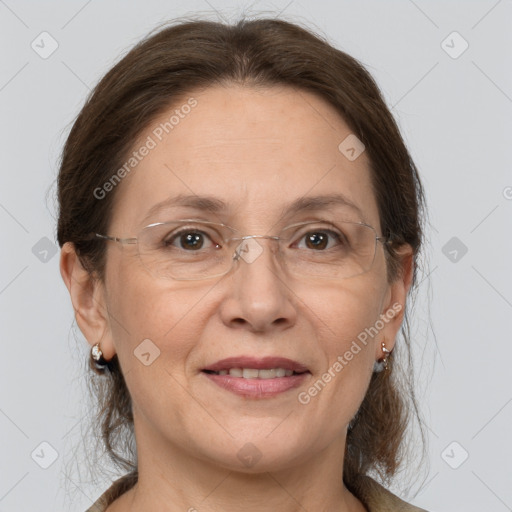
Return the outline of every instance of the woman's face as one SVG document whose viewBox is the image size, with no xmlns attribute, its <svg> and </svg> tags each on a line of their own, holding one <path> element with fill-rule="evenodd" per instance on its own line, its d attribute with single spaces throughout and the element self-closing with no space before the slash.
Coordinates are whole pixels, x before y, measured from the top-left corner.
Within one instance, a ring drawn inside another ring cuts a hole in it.
<svg viewBox="0 0 512 512">
<path fill-rule="evenodd" d="M 180 281 L 156 276 L 140 263 L 136 245 L 107 243 L 106 278 L 100 301 L 107 309 L 101 346 L 107 358 L 117 353 L 133 402 L 138 448 L 158 454 L 179 452 L 232 469 L 255 472 L 288 467 L 311 458 L 329 448 L 343 446 L 347 426 L 357 411 L 367 389 L 375 360 L 382 357 L 381 341 L 391 350 L 401 319 L 397 304 L 403 305 L 407 287 L 403 279 L 388 283 L 383 246 L 379 243 L 372 269 L 348 280 L 289 275 L 276 258 L 276 241 L 255 239 L 263 251 L 251 262 L 241 259 L 228 275 L 196 281 Z M 109 235 L 133 237 L 147 224 L 190 218 L 222 222 L 239 230 L 242 235 L 266 234 L 277 235 L 282 227 L 298 222 L 342 219 L 371 224 L 382 235 L 367 155 L 337 148 L 352 132 L 331 106 L 311 93 L 284 87 L 257 89 L 233 86 L 210 88 L 192 95 L 197 103 L 192 109 L 180 109 L 186 99 L 153 122 L 132 150 L 137 150 L 151 138 L 156 143 L 119 184 Z M 243 377 L 213 377 L 203 370 L 226 358 L 251 358 L 245 363 L 225 363 L 234 366 L 278 368 L 287 363 L 262 358 L 286 358 L 308 370 L 288 390 L 283 376 L 274 382 L 261 379 L 263 396 L 244 389 Z M 221 200 L 225 206 L 215 212 L 196 206 L 155 206 L 180 196 Z M 289 207 L 294 201 L 342 194 L 347 202 L 334 202 L 293 212 Z M 161 127 L 178 108 L 180 120 L 169 130 Z M 389 311 L 386 322 L 378 321 Z"/>
</svg>

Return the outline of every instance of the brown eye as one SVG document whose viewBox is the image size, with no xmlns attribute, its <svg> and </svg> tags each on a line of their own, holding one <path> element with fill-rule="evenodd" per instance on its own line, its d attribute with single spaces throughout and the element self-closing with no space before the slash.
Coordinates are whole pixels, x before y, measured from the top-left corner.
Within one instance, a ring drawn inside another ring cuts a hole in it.
<svg viewBox="0 0 512 512">
<path fill-rule="evenodd" d="M 206 248 L 209 240 L 211 241 L 209 236 L 205 233 L 201 231 L 187 229 L 189 230 L 181 230 L 180 232 L 168 235 L 164 240 L 163 244 L 165 247 L 181 249 L 187 251 L 197 251 L 201 249 Z"/>
<path fill-rule="evenodd" d="M 298 244 L 298 247 L 301 248 L 311 249 L 316 251 L 320 251 L 331 248 L 336 245 L 340 245 L 342 241 L 340 235 L 334 231 L 328 230 L 320 230 L 318 231 L 311 231 L 303 235 L 302 236 Z M 301 247 L 301 242 L 304 241 L 304 246 Z"/>
<path fill-rule="evenodd" d="M 325 249 L 328 244 L 328 237 L 325 233 L 317 232 L 318 233 L 313 233 L 305 235 L 306 245 L 308 248 L 317 249 Z"/>
<path fill-rule="evenodd" d="M 189 249 L 197 250 L 202 248 L 204 244 L 203 234 L 195 232 L 193 233 L 188 233 L 180 236 L 179 240 L 182 248 Z"/>
</svg>

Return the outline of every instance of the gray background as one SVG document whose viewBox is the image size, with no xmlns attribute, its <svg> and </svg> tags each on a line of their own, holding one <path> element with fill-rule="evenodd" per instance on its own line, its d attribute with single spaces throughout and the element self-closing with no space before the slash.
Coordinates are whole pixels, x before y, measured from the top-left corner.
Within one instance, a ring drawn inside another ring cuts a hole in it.
<svg viewBox="0 0 512 512">
<path fill-rule="evenodd" d="M 468 512 L 512 510 L 512 387 L 509 380 L 512 353 L 509 323 L 512 311 L 512 228 L 511 116 L 512 112 L 512 4 L 511 0 L 459 1 L 260 1 L 250 2 L 219 0 L 122 2 L 118 1 L 48 2 L 0 0 L 0 135 L 1 151 L 0 214 L 2 245 L 0 256 L 0 293 L 2 353 L 0 360 L 0 419 L 1 445 L 0 512 L 84 510 L 106 486 L 109 475 L 87 476 L 85 460 L 95 450 L 89 445 L 79 447 L 87 421 L 87 396 L 84 382 L 86 345 L 76 327 L 67 291 L 60 279 L 55 241 L 55 181 L 59 153 L 70 125 L 90 89 L 121 55 L 157 24 L 183 14 L 202 12 L 214 19 L 236 20 L 241 13 L 265 13 L 305 23 L 363 62 L 376 79 L 397 119 L 427 188 L 431 224 L 427 232 L 427 250 L 414 326 L 420 405 L 427 424 L 430 466 L 411 469 L 421 477 L 411 485 L 402 481 L 411 501 L 434 512 L 461 510 Z M 52 48 L 50 38 L 39 35 L 46 30 L 59 45 L 53 54 L 44 59 L 39 54 Z M 30 45 L 39 43 L 38 54 Z"/>
</svg>

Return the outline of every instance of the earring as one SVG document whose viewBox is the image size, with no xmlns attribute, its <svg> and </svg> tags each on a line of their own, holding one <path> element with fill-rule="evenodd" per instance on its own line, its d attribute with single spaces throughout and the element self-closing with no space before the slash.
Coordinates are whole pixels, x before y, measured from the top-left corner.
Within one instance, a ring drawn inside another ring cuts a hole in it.
<svg viewBox="0 0 512 512">
<path fill-rule="evenodd" d="M 382 353 L 383 352 L 384 353 L 384 357 L 375 362 L 374 367 L 374 372 L 388 371 L 388 357 L 391 353 L 391 351 L 386 348 L 385 343 L 386 342 L 381 342 Z"/>
<path fill-rule="evenodd" d="M 97 367 L 103 367 L 108 365 L 108 361 L 104 359 L 102 351 L 101 351 L 99 343 L 96 343 L 91 349 L 91 358 Z"/>
</svg>

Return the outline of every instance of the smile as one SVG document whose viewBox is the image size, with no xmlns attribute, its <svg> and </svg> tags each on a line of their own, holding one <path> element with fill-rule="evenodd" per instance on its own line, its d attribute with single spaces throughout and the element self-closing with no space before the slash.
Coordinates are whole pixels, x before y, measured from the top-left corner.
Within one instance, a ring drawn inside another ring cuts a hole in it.
<svg viewBox="0 0 512 512">
<path fill-rule="evenodd" d="M 206 371 L 206 373 L 210 373 L 216 375 L 229 375 L 233 377 L 248 379 L 270 379 L 286 377 L 290 377 L 295 374 L 296 375 L 300 373 L 292 370 L 281 368 L 262 369 L 244 368 L 230 368 L 232 369 L 215 371 L 211 370 Z"/>
<path fill-rule="evenodd" d="M 201 374 L 207 377 L 209 381 L 219 387 L 245 398 L 259 399 L 272 397 L 302 385 L 311 373 L 306 365 L 285 357 L 275 356 L 259 357 L 244 355 L 223 359 L 207 366 L 201 370 Z"/>
</svg>

